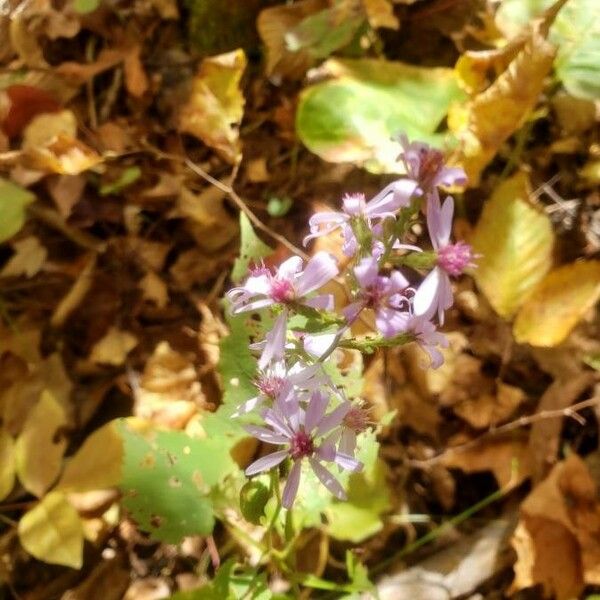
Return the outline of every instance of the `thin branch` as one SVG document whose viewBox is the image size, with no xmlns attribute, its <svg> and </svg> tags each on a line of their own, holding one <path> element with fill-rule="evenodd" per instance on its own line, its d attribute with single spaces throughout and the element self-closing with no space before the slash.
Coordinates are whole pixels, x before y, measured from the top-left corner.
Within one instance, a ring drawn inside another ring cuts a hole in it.
<svg viewBox="0 0 600 600">
<path fill-rule="evenodd" d="M 498 427 L 491 428 L 477 438 L 468 442 L 450 448 L 435 456 L 425 460 L 410 460 L 408 465 L 420 468 L 425 468 L 438 463 L 449 453 L 466 451 L 478 446 L 489 438 L 507 433 L 516 429 L 527 426 L 539 421 L 547 419 L 569 417 L 577 421 L 580 425 L 584 425 L 586 421 L 578 412 L 586 408 L 600 404 L 600 396 L 595 396 L 563 409 L 549 410 L 545 410 L 535 414 L 521 417 L 515 420 Z"/>
</svg>

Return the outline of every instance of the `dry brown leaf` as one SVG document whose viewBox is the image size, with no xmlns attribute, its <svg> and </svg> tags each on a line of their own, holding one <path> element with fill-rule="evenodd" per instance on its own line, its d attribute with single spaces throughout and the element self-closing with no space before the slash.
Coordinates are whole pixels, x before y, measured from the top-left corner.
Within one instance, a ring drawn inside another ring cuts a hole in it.
<svg viewBox="0 0 600 600">
<path fill-rule="evenodd" d="M 137 98 L 142 97 L 149 87 L 149 82 L 140 58 L 141 46 L 137 45 L 130 49 L 125 58 L 124 63 L 125 85 L 128 92 L 133 96 Z"/>
<path fill-rule="evenodd" d="M 571 454 L 567 459 L 556 465 L 548 477 L 533 490 L 521 505 L 522 519 L 518 534 L 513 542 L 518 554 L 513 591 L 541 583 L 546 594 L 562 600 L 578 597 L 585 584 L 596 585 L 600 582 L 600 501 L 598 497 L 596 483 L 592 478 L 584 462 L 575 454 Z"/>
<path fill-rule="evenodd" d="M 547 473 L 557 460 L 560 440 L 560 435 L 563 425 L 563 420 L 558 418 L 540 419 L 532 424 L 529 441 L 529 450 L 532 466 L 532 475 L 534 482 L 540 481 Z M 593 382 L 594 378 L 592 373 L 586 372 L 565 380 L 555 380 L 546 390 L 542 396 L 536 408 L 535 414 L 542 414 L 549 411 L 564 410 L 574 403 Z"/>
<path fill-rule="evenodd" d="M 86 183 L 85 177 L 81 175 L 56 175 L 48 178 L 47 182 L 48 190 L 62 217 L 66 219 L 70 216 L 73 208 L 81 199 Z"/>
<path fill-rule="evenodd" d="M 477 397 L 461 402 L 453 407 L 454 412 L 473 427 L 479 429 L 485 429 L 493 425 L 497 425 L 508 419 L 519 405 L 526 400 L 526 394 L 519 388 L 500 382 L 496 386 L 495 393 L 485 393 Z"/>
<path fill-rule="evenodd" d="M 144 267 L 157 272 L 161 271 L 165 263 L 168 254 L 172 247 L 171 244 L 153 241 L 138 237 L 129 236 L 126 241 L 126 249 L 127 253 L 138 258 Z"/>
<path fill-rule="evenodd" d="M 267 60 L 265 69 L 267 76 L 301 78 L 313 63 L 314 59 L 306 48 L 296 52 L 288 50 L 285 37 L 286 33 L 299 25 L 306 17 L 328 8 L 327 0 L 301 0 L 291 5 L 282 5 L 266 8 L 259 15 L 257 21 L 257 28 L 260 36 L 266 48 Z"/>
<path fill-rule="evenodd" d="M 397 30 L 401 24 L 398 19 L 394 14 L 393 4 L 388 0 L 362 0 L 363 5 L 369 24 L 374 28 L 384 27 Z"/>
<path fill-rule="evenodd" d="M 105 48 L 99 54 L 96 60 L 92 63 L 65 62 L 56 67 L 55 72 L 77 85 L 85 83 L 101 73 L 114 67 L 122 62 L 127 55 L 127 51 L 120 49 L 115 49 Z"/>
<path fill-rule="evenodd" d="M 61 327 L 69 316 L 79 305 L 90 289 L 93 282 L 93 276 L 97 258 L 95 254 L 91 254 L 88 258 L 86 263 L 77 279 L 66 295 L 61 300 L 56 307 L 50 321 L 53 327 Z"/>
<path fill-rule="evenodd" d="M 491 471 L 501 488 L 509 487 L 514 488 L 530 477 L 531 470 L 529 453 L 526 439 L 522 436 L 516 436 L 512 439 L 505 439 L 486 441 L 464 449 L 450 447 L 444 454 L 441 461 L 444 466 L 451 468 L 458 468 L 467 473 Z"/>
<path fill-rule="evenodd" d="M 185 188 L 181 189 L 177 208 L 180 215 L 189 219 L 187 224 L 199 247 L 209 252 L 213 252 L 223 247 L 231 241 L 238 235 L 238 223 L 225 208 L 224 203 L 225 193 L 211 185 L 199 194 L 195 194 Z"/>
<path fill-rule="evenodd" d="M 92 571 L 82 583 L 64 593 L 60 600 L 122 600 L 130 582 L 130 573 L 122 564 L 122 559 L 119 557 L 111 560 L 105 560 L 99 561 Z M 134 600 L 143 600 L 141 597 Z"/>
<path fill-rule="evenodd" d="M 155 349 L 152 355 L 147 361 L 144 371 L 135 387 L 133 415 L 149 420 L 158 424 L 176 429 L 182 429 L 190 419 L 204 404 L 204 397 L 195 367 L 186 357 L 172 349 L 167 342 L 161 342 Z"/>
<path fill-rule="evenodd" d="M 228 335 L 228 328 L 220 318 L 212 311 L 208 305 L 203 302 L 198 302 L 197 307 L 202 316 L 198 334 L 198 343 L 206 358 L 209 368 L 216 369 L 220 356 L 220 343 L 222 339 Z"/>
<path fill-rule="evenodd" d="M 41 270 L 47 258 L 47 250 L 40 242 L 38 238 L 34 236 L 29 236 L 13 243 L 13 248 L 15 253 L 1 270 L 0 277 L 17 277 L 22 275 L 31 278 Z"/>
<path fill-rule="evenodd" d="M 241 150 L 238 127 L 242 119 L 245 100 L 239 85 L 247 63 L 246 57 L 243 50 L 239 49 L 228 53 L 204 59 L 197 74 L 193 80 L 191 94 L 186 104 L 181 108 L 179 116 L 179 130 L 195 136 L 217 151 L 223 158 L 232 164 L 237 164 L 241 159 Z"/>
<path fill-rule="evenodd" d="M 159 308 L 163 308 L 167 305 L 169 298 L 168 288 L 165 282 L 157 274 L 152 271 L 148 271 L 144 277 L 139 281 L 138 286 L 142 292 L 142 296 L 144 300 L 154 303 Z"/>
<path fill-rule="evenodd" d="M 3 428 L 0 431 L 0 500 L 6 498 L 13 488 L 15 480 L 16 469 L 15 458 L 15 445 L 14 440 L 10 434 Z"/>
<path fill-rule="evenodd" d="M 469 185 L 473 187 L 478 184 L 481 172 L 492 159 L 505 141 L 520 128 L 537 102 L 544 85 L 545 79 L 553 65 L 556 48 L 537 30 L 533 30 L 526 44 L 507 68 L 490 87 L 478 95 L 464 107 L 458 107 L 450 111 L 448 123 L 451 129 L 460 139 L 459 151 L 454 158 L 465 170 L 469 179 Z"/>
<path fill-rule="evenodd" d="M 270 179 L 265 156 L 248 161 L 246 168 L 246 174 L 250 182 L 255 183 L 264 183 Z"/>
<path fill-rule="evenodd" d="M 117 366 L 123 365 L 130 351 L 137 346 L 138 342 L 137 338 L 129 332 L 121 330 L 113 326 L 108 331 L 92 348 L 89 359 L 95 363 Z"/>
<path fill-rule="evenodd" d="M 48 390 L 44 390 L 37 405 L 32 409 L 16 442 L 15 448 L 16 468 L 20 481 L 27 490 L 40 498 L 55 481 L 61 469 L 63 455 L 66 449 L 67 441 L 60 431 L 67 423 L 65 413 L 62 407 Z"/>
</svg>

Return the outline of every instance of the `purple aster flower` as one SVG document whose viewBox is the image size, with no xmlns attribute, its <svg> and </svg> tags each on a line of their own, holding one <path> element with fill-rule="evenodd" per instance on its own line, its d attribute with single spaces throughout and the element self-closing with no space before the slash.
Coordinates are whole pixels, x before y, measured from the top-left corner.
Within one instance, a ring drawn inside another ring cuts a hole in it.
<svg viewBox="0 0 600 600">
<path fill-rule="evenodd" d="M 322 373 L 320 364 L 308 365 L 298 362 L 288 368 L 282 360 L 268 365 L 267 367 L 260 371 L 254 383 L 258 391 L 258 395 L 241 404 L 232 416 L 237 417 L 251 412 L 267 403 L 271 404 L 278 399 L 287 397 L 292 389 L 300 391 L 311 392 L 316 390 L 327 382 L 327 377 Z"/>
<path fill-rule="evenodd" d="M 279 266 L 274 274 L 269 270 L 263 267 L 251 273 L 243 286 L 233 288 L 226 293 L 232 304 L 232 310 L 233 314 L 256 310 L 277 304 L 289 305 L 295 303 L 300 303 L 317 308 L 328 308 L 332 306 L 333 300 L 332 295 L 323 295 L 306 300 L 306 296 L 323 286 L 339 273 L 335 259 L 330 254 L 320 251 L 310 258 L 302 271 L 303 260 L 299 257 L 295 256 L 288 259 Z"/>
<path fill-rule="evenodd" d="M 404 331 L 408 313 L 409 301 L 403 293 L 408 287 L 408 280 L 397 270 L 392 271 L 389 277 L 380 275 L 377 259 L 372 256 L 361 260 L 354 268 L 354 274 L 359 287 L 355 302 L 346 307 L 343 311 L 347 319 L 351 323 L 356 319 L 361 310 L 369 308 L 375 311 L 377 328 L 384 337 L 393 337 Z"/>
<path fill-rule="evenodd" d="M 329 398 L 321 392 L 313 392 L 305 410 L 301 407 L 297 395 L 293 394 L 284 402 L 277 400 L 271 409 L 267 410 L 262 414 L 267 427 L 249 425 L 245 428 L 251 435 L 266 443 L 284 446 L 284 448 L 257 460 L 246 469 L 245 473 L 249 476 L 268 470 L 278 465 L 288 457 L 293 462 L 282 496 L 282 505 L 286 508 L 291 508 L 298 491 L 303 461 L 306 459 L 316 476 L 327 489 L 339 499 L 345 499 L 346 495 L 341 485 L 328 469 L 323 466 L 322 462 L 334 463 L 346 470 L 359 471 L 363 465 L 351 456 L 346 455 L 336 450 L 334 440 L 340 435 L 337 431 L 348 409 L 346 405 L 342 404 L 326 415 Z"/>
<path fill-rule="evenodd" d="M 403 150 L 397 159 L 402 161 L 409 177 L 417 182 L 422 192 L 426 193 L 439 185 L 449 187 L 455 185 L 464 186 L 467 182 L 467 178 L 463 169 L 455 167 L 447 167 L 444 163 L 444 156 L 442 152 L 422 142 L 409 142 L 406 135 L 402 134 L 397 137 L 397 141 L 402 145 Z"/>
<path fill-rule="evenodd" d="M 411 197 L 415 191 L 417 186 L 415 182 L 407 179 L 400 179 L 390 184 L 369 201 L 367 203 L 365 195 L 361 193 L 353 194 L 346 194 L 342 200 L 342 212 L 322 212 L 314 214 L 309 220 L 310 234 L 303 239 L 304 246 L 312 239 L 331 233 L 337 229 L 341 229 L 345 240 L 344 250 L 347 255 L 354 255 L 349 249 L 353 242 L 354 235 L 350 223 L 352 219 L 359 218 L 365 219 L 370 227 L 374 219 L 394 218 L 398 210 L 409 205 Z"/>
<path fill-rule="evenodd" d="M 453 305 L 453 297 L 450 276 L 456 277 L 462 274 L 466 268 L 475 266 L 473 261 L 475 257 L 470 246 L 462 241 L 455 244 L 450 243 L 450 237 L 454 206 L 453 197 L 448 197 L 441 206 L 438 191 L 434 190 L 428 195 L 427 214 L 427 224 L 432 245 L 437 254 L 437 263 L 433 270 L 427 275 L 419 287 L 413 299 L 414 314 L 432 317 L 436 312 L 441 325 L 444 321 L 444 312 Z"/>
<path fill-rule="evenodd" d="M 350 456 L 354 456 L 357 442 L 357 435 L 367 430 L 371 424 L 368 411 L 361 402 L 356 402 L 351 404 L 349 409 L 342 422 L 341 430 L 341 434 L 338 446 L 339 451 Z"/>
<path fill-rule="evenodd" d="M 415 341 L 426 353 L 429 357 L 431 367 L 436 369 L 442 365 L 444 361 L 442 353 L 439 350 L 437 346 L 448 347 L 449 343 L 446 337 L 441 333 L 437 331 L 435 325 L 431 322 L 427 316 L 411 315 L 406 322 L 406 331 L 415 335 Z M 423 365 L 424 368 L 428 365 Z"/>
</svg>

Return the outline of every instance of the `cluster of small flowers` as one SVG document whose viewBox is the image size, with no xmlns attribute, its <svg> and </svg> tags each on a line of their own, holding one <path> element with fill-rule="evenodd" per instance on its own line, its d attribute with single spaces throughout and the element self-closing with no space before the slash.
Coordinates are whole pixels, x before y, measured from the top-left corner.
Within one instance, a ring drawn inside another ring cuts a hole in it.
<svg viewBox="0 0 600 600">
<path fill-rule="evenodd" d="M 450 196 L 441 204 L 438 188 L 466 184 L 463 170 L 446 166 L 441 152 L 402 136 L 398 139 L 404 149 L 398 158 L 404 165 L 407 176 L 392 182 L 368 202 L 363 194 L 345 195 L 341 212 L 320 212 L 309 218 L 310 233 L 305 239 L 305 245 L 312 239 L 338 231 L 342 234 L 344 254 L 351 258 L 352 268 L 346 273 L 353 299 L 339 314 L 335 313 L 333 295 L 316 293 L 339 274 L 337 261 L 327 252 L 318 252 L 303 266 L 302 258 L 292 257 L 283 262 L 274 272 L 262 265 L 254 268 L 243 285 L 227 292 L 234 314 L 270 308 L 276 318 L 265 339 L 251 346 L 261 352 L 258 363 L 259 374 L 255 382 L 258 394 L 237 408 L 235 416 L 255 414 L 260 417 L 262 425 L 246 424 L 246 431 L 260 440 L 283 448 L 257 460 L 245 470 L 248 476 L 272 469 L 287 459 L 293 461 L 282 496 L 282 505 L 287 508 L 292 506 L 298 490 L 303 463 L 307 462 L 318 479 L 338 498 L 345 499 L 343 488 L 330 469 L 360 470 L 363 466 L 355 457 L 357 435 L 369 426 L 368 414 L 359 400 L 350 401 L 323 371 L 323 364 L 339 346 L 361 348 L 360 341 L 349 338 L 351 326 L 365 310 L 373 312 L 376 334 L 368 339 L 369 348 L 415 342 L 429 355 L 431 366 L 436 368 L 444 361 L 438 346 L 447 346 L 447 339 L 437 331 L 434 320 L 443 325 L 445 312 L 453 303 L 450 277 L 458 276 L 473 263 L 474 256 L 469 245 L 463 242 L 451 243 L 450 238 L 454 204 Z M 426 211 L 427 226 L 433 250 L 428 252 L 402 241 L 422 209 Z M 412 287 L 397 266 L 407 266 L 418 272 L 431 269 L 417 287 Z M 312 320 L 311 334 L 293 325 L 294 314 Z"/>
</svg>

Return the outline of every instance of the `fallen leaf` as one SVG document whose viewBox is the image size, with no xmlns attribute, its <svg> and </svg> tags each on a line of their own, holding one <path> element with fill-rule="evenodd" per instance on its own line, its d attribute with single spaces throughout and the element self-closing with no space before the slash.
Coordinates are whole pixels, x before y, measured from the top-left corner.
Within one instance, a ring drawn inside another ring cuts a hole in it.
<svg viewBox="0 0 600 600">
<path fill-rule="evenodd" d="M 14 487 L 16 468 L 15 463 L 14 440 L 10 434 L 3 428 L 0 431 L 0 501 L 8 496 Z"/>
<path fill-rule="evenodd" d="M 123 442 L 114 422 L 108 423 L 88 436 L 75 455 L 68 460 L 62 476 L 54 490 L 65 492 L 85 492 L 113 487 L 120 482 L 123 457 Z"/>
<path fill-rule="evenodd" d="M 480 254 L 474 276 L 478 286 L 483 292 L 496 312 L 505 318 L 510 318 L 524 302 L 551 267 L 554 237 L 550 220 L 546 214 L 529 203 L 531 190 L 528 178 L 524 173 L 519 173 L 500 184 L 486 203 L 470 240 L 475 251 Z"/>
<path fill-rule="evenodd" d="M 61 135 L 70 138 L 75 138 L 77 133 L 77 123 L 76 118 L 73 112 L 69 110 L 64 110 L 57 112 L 39 114 L 33 117 L 23 132 L 22 150 L 35 149 L 50 144 L 57 136 Z"/>
<path fill-rule="evenodd" d="M 124 595 L 130 583 L 130 572 L 122 565 L 123 561 L 120 555 L 113 559 L 99 561 L 91 572 L 84 581 L 73 588 L 68 590 L 61 596 L 61 600 L 124 600 Z M 134 600 L 151 600 L 142 597 L 135 597 Z"/>
<path fill-rule="evenodd" d="M 393 4 L 388 0 L 362 0 L 367 19 L 370 25 L 374 28 L 382 27 L 397 30 L 400 25 L 398 18 L 394 15 Z"/>
<path fill-rule="evenodd" d="M 444 466 L 451 468 L 458 468 L 467 473 L 491 471 L 501 488 L 509 487 L 514 488 L 530 477 L 531 466 L 527 443 L 524 437 L 516 436 L 512 439 L 505 439 L 482 442 L 474 446 L 463 449 L 450 447 L 444 454 L 441 461 Z"/>
<path fill-rule="evenodd" d="M 40 147 L 29 147 L 24 151 L 27 158 L 27 167 L 46 172 L 59 174 L 76 175 L 90 169 L 103 161 L 102 157 L 87 145 L 72 137 L 62 134 L 57 134 L 47 145 Z"/>
<path fill-rule="evenodd" d="M 3 107 L 2 113 L 3 117 L 1 127 L 10 139 L 22 133 L 24 129 L 36 115 L 43 113 L 50 113 L 60 110 L 60 105 L 54 96 L 49 92 L 38 87 L 23 84 L 9 86 L 4 90 L 0 91 L 0 103 Z"/>
<path fill-rule="evenodd" d="M 164 281 L 157 274 L 152 271 L 148 271 L 144 277 L 139 281 L 138 286 L 142 292 L 143 299 L 153 303 L 159 308 L 164 308 L 167 304 L 169 300 L 168 288 Z"/>
<path fill-rule="evenodd" d="M 36 496 L 41 497 L 55 481 L 61 469 L 63 456 L 67 446 L 67 440 L 59 430 L 67 424 L 65 413 L 62 407 L 48 390 L 44 390 L 38 402 L 31 410 L 15 445 L 16 470 L 23 487 Z"/>
<path fill-rule="evenodd" d="M 556 346 L 566 339 L 575 326 L 596 303 L 600 297 L 600 261 L 581 261 L 562 266 L 550 272 L 538 285 L 519 311 L 515 320 L 513 331 L 517 342 L 546 347 Z"/>
<path fill-rule="evenodd" d="M 62 326 L 71 313 L 75 310 L 86 295 L 90 289 L 93 282 L 93 276 L 96 265 L 96 254 L 91 254 L 88 258 L 86 263 L 73 285 L 68 292 L 60 301 L 54 310 L 50 322 L 53 327 L 58 327 Z"/>
<path fill-rule="evenodd" d="M 36 199 L 33 193 L 3 178 L 0 178 L 0 214 L 2 214 L 2 219 L 0 219 L 0 242 L 4 242 L 15 234 L 21 229 L 25 222 L 26 216 L 26 207 Z"/>
<path fill-rule="evenodd" d="M 82 524 L 76 510 L 72 507 L 63 493 L 59 492 L 50 492 L 39 503 L 21 517 L 18 526 L 18 533 L 21 543 L 26 551 L 36 558 L 50 564 L 57 564 L 77 569 L 81 568 L 83 561 L 83 545 L 84 541 Z"/>
<path fill-rule="evenodd" d="M 134 97 L 139 98 L 149 89 L 149 82 L 140 57 L 141 49 L 141 45 L 135 45 L 127 54 L 124 61 L 125 86 L 128 92 Z"/>
<path fill-rule="evenodd" d="M 42 246 L 38 238 L 34 236 L 29 236 L 18 241 L 13 244 L 14 254 L 5 265 L 0 273 L 0 277 L 16 277 L 24 275 L 28 278 L 32 277 L 40 271 L 47 257 L 47 252 L 46 247 Z"/>
<path fill-rule="evenodd" d="M 158 424 L 177 429 L 182 429 L 189 420 L 204 405 L 204 397 L 195 367 L 186 357 L 172 349 L 167 342 L 161 342 L 155 349 L 152 355 L 148 360 L 135 391 L 133 415 L 150 420 Z"/>
<path fill-rule="evenodd" d="M 514 412 L 517 407 L 526 400 L 526 395 L 520 388 L 499 382 L 495 393 L 487 393 L 472 399 L 469 399 L 453 407 L 454 412 L 473 427 L 477 429 L 486 429 L 492 425 L 497 425 L 508 419 Z"/>
<path fill-rule="evenodd" d="M 193 80 L 191 94 L 186 104 L 181 108 L 179 116 L 179 130 L 195 136 L 217 151 L 223 158 L 232 164 L 237 164 L 241 159 L 241 150 L 238 127 L 242 119 L 245 100 L 240 87 L 240 82 L 247 63 L 246 57 L 243 50 L 239 49 L 228 53 L 204 59 L 197 74 Z"/>
<path fill-rule="evenodd" d="M 558 457 L 561 433 L 563 426 L 563 419 L 556 418 L 552 419 L 541 419 L 533 423 L 530 434 L 529 444 L 532 467 L 533 481 L 540 481 L 547 473 L 550 467 L 554 465 Z M 542 414 L 549 411 L 565 410 L 576 401 L 593 382 L 593 373 L 585 372 L 565 380 L 555 380 L 546 390 L 540 399 L 534 414 Z"/>
<path fill-rule="evenodd" d="M 47 183 L 49 192 L 61 215 L 65 219 L 69 217 L 73 208 L 80 200 L 87 182 L 83 175 L 57 175 L 48 178 Z"/>
<path fill-rule="evenodd" d="M 199 247 L 206 251 L 213 252 L 225 246 L 238 234 L 238 224 L 224 206 L 224 192 L 211 185 L 199 194 L 195 194 L 185 187 L 181 189 L 177 206 L 178 214 L 189 219 L 187 224 Z"/>
<path fill-rule="evenodd" d="M 439 144 L 444 138 L 435 132 L 446 114 L 451 102 L 459 100 L 464 94 L 458 87 L 454 73 L 451 69 L 418 67 L 404 63 L 375 59 L 343 60 L 330 59 L 319 70 L 331 78 L 327 81 L 310 86 L 301 91 L 296 117 L 296 127 L 298 135 L 307 148 L 325 160 L 332 162 L 355 162 L 374 172 L 403 172 L 403 166 L 396 160 L 401 146 L 391 138 L 403 130 L 411 139 L 419 139 Z"/>
<path fill-rule="evenodd" d="M 138 342 L 137 338 L 132 334 L 126 331 L 123 331 L 113 326 L 108 331 L 93 347 L 89 357 L 92 362 L 117 366 L 123 365 L 130 351 L 137 346 Z"/>
<path fill-rule="evenodd" d="M 585 584 L 597 586 L 600 581 L 600 503 L 596 484 L 585 464 L 580 457 L 573 453 L 563 461 L 555 466 L 547 478 L 534 488 L 521 505 L 521 523 L 517 536 L 513 541 L 518 554 L 513 591 L 538 584 L 542 585 L 546 594 L 561 600 L 567 600 L 579 596 Z"/>
<path fill-rule="evenodd" d="M 533 30 L 529 40 L 504 72 L 484 91 L 479 94 L 465 106 L 452 108 L 448 120 L 450 129 L 456 134 L 460 141 L 459 149 L 453 159 L 465 169 L 471 187 L 477 186 L 482 171 L 489 163 L 506 140 L 521 127 L 536 104 L 554 60 L 555 48 L 539 31 Z"/>
</svg>

